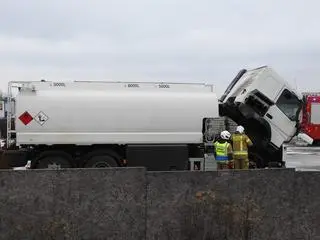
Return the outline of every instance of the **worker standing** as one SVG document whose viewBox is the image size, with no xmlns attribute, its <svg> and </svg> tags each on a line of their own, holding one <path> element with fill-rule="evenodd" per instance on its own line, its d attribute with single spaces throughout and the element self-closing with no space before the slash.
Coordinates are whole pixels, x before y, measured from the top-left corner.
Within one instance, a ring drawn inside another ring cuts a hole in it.
<svg viewBox="0 0 320 240">
<path fill-rule="evenodd" d="M 234 165 L 235 169 L 249 169 L 248 146 L 249 147 L 253 145 L 253 144 L 250 138 L 245 134 L 243 126 L 239 125 L 236 129 L 236 132 L 231 136 L 231 140 L 233 149 L 233 155 Z"/>
<path fill-rule="evenodd" d="M 233 157 L 232 149 L 232 145 L 228 142 L 230 140 L 231 134 L 227 131 L 222 131 L 220 134 L 220 138 L 216 141 L 214 143 L 215 153 L 215 157 L 217 164 L 217 169 L 225 169 L 230 168 L 230 163 L 232 163 Z"/>
</svg>

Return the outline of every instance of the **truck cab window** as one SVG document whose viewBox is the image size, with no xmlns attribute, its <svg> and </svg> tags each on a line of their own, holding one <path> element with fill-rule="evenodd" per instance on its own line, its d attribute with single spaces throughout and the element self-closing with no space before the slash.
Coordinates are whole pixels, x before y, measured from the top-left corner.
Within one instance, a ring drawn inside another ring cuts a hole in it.
<svg viewBox="0 0 320 240">
<path fill-rule="evenodd" d="M 298 116 L 298 112 L 300 111 L 301 105 L 302 104 L 299 100 L 295 94 L 286 89 L 282 92 L 282 93 L 278 100 L 277 99 L 276 105 L 290 120 L 295 121 L 296 121 Z"/>
<path fill-rule="evenodd" d="M 318 103 L 313 103 L 315 102 L 311 103 L 311 114 L 310 119 L 311 117 L 310 122 L 313 124 L 318 124 L 316 125 L 320 124 L 320 104 Z"/>
</svg>

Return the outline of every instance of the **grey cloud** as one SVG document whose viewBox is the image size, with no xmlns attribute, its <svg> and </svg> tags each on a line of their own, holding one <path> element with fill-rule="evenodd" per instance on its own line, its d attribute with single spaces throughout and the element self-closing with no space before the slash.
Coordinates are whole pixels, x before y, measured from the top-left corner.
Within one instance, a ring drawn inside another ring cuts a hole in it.
<svg viewBox="0 0 320 240">
<path fill-rule="evenodd" d="M 271 31 L 280 34 L 286 34 L 293 29 L 297 30 L 308 29 L 315 27 L 318 14 L 317 9 L 320 5 L 316 0 L 310 1 L 285 0 L 280 2 L 275 0 L 263 1 L 226 1 L 222 4 L 215 1 L 203 0 L 196 2 L 189 0 L 167 0 L 157 1 L 141 0 L 133 1 L 127 0 L 105 1 L 89 0 L 49 1 L 30 0 L 22 4 L 19 0 L 5 0 L 1 2 L 0 26 L 3 31 L 14 36 L 35 37 L 54 39 L 80 35 L 84 33 L 94 33 L 121 41 L 126 41 L 126 37 L 132 37 L 136 39 L 158 37 L 162 35 L 174 35 L 178 32 L 185 32 L 193 29 L 204 28 L 219 28 L 241 32 L 244 31 L 249 33 L 266 31 L 266 35 Z M 309 27 L 304 27 L 307 22 Z"/>
<path fill-rule="evenodd" d="M 216 83 L 220 92 L 240 69 L 246 67 L 254 67 L 267 64 L 272 66 L 291 81 L 296 77 L 296 82 L 310 88 L 317 88 L 320 75 L 318 65 L 320 61 L 320 34 L 318 30 L 320 2 L 315 0 L 302 1 L 294 0 L 238 1 L 234 0 L 224 1 L 201 0 L 197 1 L 185 0 L 163 0 L 159 1 L 139 0 L 134 1 L 126 0 L 109 1 L 87 0 L 50 1 L 30 0 L 23 2 L 16 0 L 2 0 L 0 4 L 0 71 L 6 79 L 18 78 L 23 79 L 47 77 L 53 79 L 96 79 L 186 81 L 208 81 Z M 5 82 L 1 82 L 0 87 L 5 86 Z"/>
</svg>

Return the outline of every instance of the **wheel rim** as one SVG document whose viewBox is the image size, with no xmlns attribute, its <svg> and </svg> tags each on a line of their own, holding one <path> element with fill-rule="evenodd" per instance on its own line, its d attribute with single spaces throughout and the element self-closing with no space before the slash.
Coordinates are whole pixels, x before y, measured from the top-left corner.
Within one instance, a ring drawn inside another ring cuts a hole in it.
<svg viewBox="0 0 320 240">
<path fill-rule="evenodd" d="M 48 167 L 46 168 L 51 169 L 61 169 L 61 164 L 56 164 L 54 161 L 52 164 L 48 164 Z"/>
<path fill-rule="evenodd" d="M 72 167 L 70 163 L 66 160 L 61 158 L 62 159 L 55 157 L 45 157 L 47 158 L 40 159 L 39 163 L 38 163 L 36 168 L 43 169 L 55 169 L 70 168 Z"/>
<path fill-rule="evenodd" d="M 108 168 L 117 167 L 116 164 L 115 160 L 111 157 L 109 156 L 93 156 L 89 161 L 88 165 L 85 167 L 96 168 Z"/>
<path fill-rule="evenodd" d="M 110 164 L 109 164 L 105 162 L 101 161 L 102 162 L 98 162 L 93 165 L 93 167 L 98 168 L 102 168 L 111 167 Z"/>
</svg>

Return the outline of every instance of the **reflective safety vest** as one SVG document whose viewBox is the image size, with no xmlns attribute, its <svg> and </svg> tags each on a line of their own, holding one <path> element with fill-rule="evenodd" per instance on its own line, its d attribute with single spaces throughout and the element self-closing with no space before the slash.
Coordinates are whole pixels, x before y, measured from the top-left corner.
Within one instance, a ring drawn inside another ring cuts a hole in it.
<svg viewBox="0 0 320 240">
<path fill-rule="evenodd" d="M 219 143 L 218 141 L 214 143 L 215 150 L 216 156 L 216 161 L 227 161 L 229 160 L 228 155 L 228 148 L 230 144 L 227 142 L 223 143 Z"/>
<path fill-rule="evenodd" d="M 244 156 L 248 155 L 248 146 L 250 146 L 253 144 L 249 137 L 247 135 L 243 134 L 233 134 L 231 138 L 233 147 L 233 154 L 236 155 L 240 156 Z"/>
</svg>

